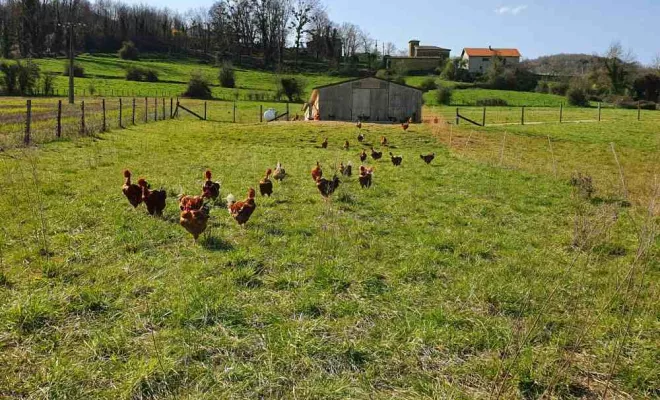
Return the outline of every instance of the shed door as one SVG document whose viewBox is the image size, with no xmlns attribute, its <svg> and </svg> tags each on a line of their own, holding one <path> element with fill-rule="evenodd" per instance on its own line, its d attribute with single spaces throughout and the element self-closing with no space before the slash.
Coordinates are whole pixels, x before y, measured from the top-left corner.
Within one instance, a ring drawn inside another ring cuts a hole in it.
<svg viewBox="0 0 660 400">
<path fill-rule="evenodd" d="M 362 118 L 367 119 L 371 118 L 370 95 L 370 89 L 353 89 L 352 102 L 352 119 Z"/>
</svg>

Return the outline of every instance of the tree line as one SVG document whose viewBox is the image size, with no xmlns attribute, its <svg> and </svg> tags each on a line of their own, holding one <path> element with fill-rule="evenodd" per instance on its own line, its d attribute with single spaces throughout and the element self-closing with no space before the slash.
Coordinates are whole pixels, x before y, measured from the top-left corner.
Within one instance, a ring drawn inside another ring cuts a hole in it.
<svg viewBox="0 0 660 400">
<path fill-rule="evenodd" d="M 252 56 L 261 60 L 265 66 L 279 66 L 289 57 L 296 61 L 302 56 L 338 63 L 342 60 L 354 60 L 357 55 L 378 53 L 378 43 L 358 26 L 350 23 L 338 23 L 331 21 L 323 4 L 318 0 L 219 0 L 209 8 L 192 9 L 184 13 L 145 5 L 129 5 L 118 1 L 106 0 L 0 0 L 0 55 L 4 58 L 22 58 L 65 55 L 68 49 L 70 37 L 68 28 L 73 24 L 73 44 L 76 51 L 105 53 L 116 52 L 126 40 L 134 42 L 141 52 L 192 55 L 204 57 L 232 58 L 243 55 Z M 387 52 L 395 52 L 394 45 L 387 43 Z"/>
</svg>

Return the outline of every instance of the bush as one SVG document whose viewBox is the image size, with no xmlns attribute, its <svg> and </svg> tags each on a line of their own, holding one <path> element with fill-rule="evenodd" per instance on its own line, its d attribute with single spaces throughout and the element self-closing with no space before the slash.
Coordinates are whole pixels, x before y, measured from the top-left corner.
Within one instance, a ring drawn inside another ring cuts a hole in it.
<svg viewBox="0 0 660 400">
<path fill-rule="evenodd" d="M 537 84 L 536 89 L 535 87 L 535 92 L 539 93 L 543 93 L 548 94 L 550 91 L 550 86 L 549 82 L 544 80 L 540 80 Z"/>
<path fill-rule="evenodd" d="M 24 64 L 17 62 L 18 68 L 18 78 L 17 76 L 18 87 L 20 94 L 25 95 L 34 94 L 40 75 L 40 70 L 37 64 L 31 61 L 28 61 Z"/>
<path fill-rule="evenodd" d="M 303 84 L 299 79 L 292 77 L 284 77 L 279 80 L 278 97 L 285 96 L 291 102 L 300 101 L 304 93 Z"/>
<path fill-rule="evenodd" d="M 126 80 L 133 81 L 158 82 L 158 72 L 152 69 L 139 67 L 135 66 L 129 66 L 126 71 Z"/>
<path fill-rule="evenodd" d="M 569 86 L 568 82 L 554 82 L 549 86 L 550 92 L 551 93 L 556 95 L 565 96 L 569 88 Z"/>
<path fill-rule="evenodd" d="M 208 79 L 204 77 L 201 73 L 197 72 L 192 74 L 188 84 L 187 90 L 182 94 L 186 97 L 201 99 L 211 99 L 212 97 L 211 87 Z"/>
<path fill-rule="evenodd" d="M 228 62 L 225 62 L 220 69 L 219 74 L 219 81 L 221 86 L 227 88 L 235 88 L 235 75 L 232 64 Z"/>
<path fill-rule="evenodd" d="M 437 89 L 438 86 L 434 78 L 431 77 L 427 77 L 420 85 L 420 89 L 426 92 Z"/>
<path fill-rule="evenodd" d="M 584 86 L 577 84 L 573 84 L 568 90 L 566 95 L 568 103 L 575 106 L 585 107 L 589 106 L 588 92 Z"/>
<path fill-rule="evenodd" d="M 54 78 L 52 75 L 48 74 L 44 74 L 42 78 L 42 88 L 43 94 L 47 96 L 49 95 L 53 95 L 54 91 Z"/>
<path fill-rule="evenodd" d="M 476 106 L 488 107 L 507 106 L 508 106 L 508 102 L 506 100 L 499 98 L 487 98 L 483 99 L 480 99 L 476 101 Z"/>
<path fill-rule="evenodd" d="M 449 105 L 451 102 L 453 92 L 452 88 L 445 86 L 440 85 L 437 89 L 435 94 L 436 96 L 436 100 L 438 104 Z"/>
<path fill-rule="evenodd" d="M 2 85 L 7 95 L 11 95 L 16 93 L 17 87 L 18 72 L 19 70 L 17 63 L 10 63 L 4 62 L 0 64 L 0 70 L 3 74 Z"/>
<path fill-rule="evenodd" d="M 131 41 L 124 41 L 117 55 L 122 59 L 127 60 L 139 60 L 139 52 L 135 44 Z"/>
<path fill-rule="evenodd" d="M 76 63 L 74 63 L 73 70 L 74 77 L 79 77 L 81 78 L 85 76 L 84 69 L 80 64 Z M 63 75 L 65 76 L 69 76 L 69 62 L 68 61 L 64 64 L 64 68 Z"/>
<path fill-rule="evenodd" d="M 402 85 L 406 85 L 406 81 L 404 76 L 398 75 L 394 77 L 391 80 L 391 82 Z"/>
</svg>

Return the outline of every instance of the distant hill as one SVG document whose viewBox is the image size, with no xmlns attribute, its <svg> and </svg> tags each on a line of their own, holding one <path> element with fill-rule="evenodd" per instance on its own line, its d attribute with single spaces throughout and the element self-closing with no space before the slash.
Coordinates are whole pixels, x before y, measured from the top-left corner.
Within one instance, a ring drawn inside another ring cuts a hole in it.
<svg viewBox="0 0 660 400">
<path fill-rule="evenodd" d="M 523 61 L 523 64 L 537 74 L 549 74 L 563 76 L 572 76 L 581 75 L 588 72 L 599 63 L 600 57 L 595 55 L 581 54 L 557 54 L 540 57 L 536 59 L 528 60 Z"/>
</svg>

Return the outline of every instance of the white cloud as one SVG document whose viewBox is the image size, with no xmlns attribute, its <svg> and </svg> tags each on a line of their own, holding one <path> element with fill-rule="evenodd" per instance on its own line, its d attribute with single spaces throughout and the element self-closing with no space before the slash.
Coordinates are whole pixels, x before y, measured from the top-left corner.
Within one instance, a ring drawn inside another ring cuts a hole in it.
<svg viewBox="0 0 660 400">
<path fill-rule="evenodd" d="M 517 15 L 519 14 L 528 8 L 528 6 L 526 5 L 520 5 L 516 6 L 503 6 L 495 9 L 495 13 L 502 15 L 510 14 L 511 15 Z"/>
</svg>

